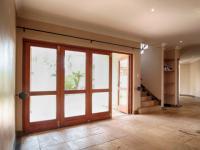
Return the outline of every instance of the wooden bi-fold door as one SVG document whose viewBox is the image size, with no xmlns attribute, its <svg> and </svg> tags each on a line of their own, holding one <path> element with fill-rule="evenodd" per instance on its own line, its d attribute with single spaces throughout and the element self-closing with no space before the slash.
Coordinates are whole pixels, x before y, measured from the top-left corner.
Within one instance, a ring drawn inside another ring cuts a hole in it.
<svg viewBox="0 0 200 150">
<path fill-rule="evenodd" d="M 27 96 L 23 103 L 23 126 L 25 132 L 29 132 L 42 131 L 55 128 L 96 120 L 110 118 L 111 116 L 111 76 L 112 72 L 111 63 L 111 53 L 106 51 L 90 49 L 80 47 L 66 46 L 35 41 L 25 40 L 24 42 L 23 77 L 23 91 Z"/>
</svg>

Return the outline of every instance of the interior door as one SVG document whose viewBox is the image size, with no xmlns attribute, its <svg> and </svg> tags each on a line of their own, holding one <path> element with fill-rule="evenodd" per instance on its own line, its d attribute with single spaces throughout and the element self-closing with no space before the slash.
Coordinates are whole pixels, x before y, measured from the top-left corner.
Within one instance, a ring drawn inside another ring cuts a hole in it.
<svg viewBox="0 0 200 150">
<path fill-rule="evenodd" d="M 128 56 L 119 60 L 119 73 L 118 77 L 119 75 L 118 86 L 118 110 L 124 113 L 127 113 L 128 115 L 128 111 L 129 95 L 129 58 Z"/>
<path fill-rule="evenodd" d="M 46 44 L 41 45 L 41 44 L 32 43 L 28 42 L 29 43 L 25 43 L 24 56 L 24 67 L 23 65 L 24 73 L 23 88 L 25 93 L 27 94 L 27 97 L 24 101 L 23 113 L 24 117 L 23 116 L 24 122 L 24 132 L 30 132 L 39 131 L 51 129 L 57 127 L 58 120 L 57 105 L 58 107 L 57 94 L 57 56 L 58 50 L 57 52 L 57 47 L 52 45 Z"/>
</svg>

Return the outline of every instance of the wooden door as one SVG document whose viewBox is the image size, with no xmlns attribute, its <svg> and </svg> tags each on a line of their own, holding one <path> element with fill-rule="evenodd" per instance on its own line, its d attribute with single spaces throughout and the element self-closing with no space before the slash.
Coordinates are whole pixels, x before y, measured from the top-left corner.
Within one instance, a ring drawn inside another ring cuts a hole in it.
<svg viewBox="0 0 200 150">
<path fill-rule="evenodd" d="M 128 56 L 119 60 L 119 69 L 118 78 L 119 76 L 118 83 L 118 110 L 124 113 L 127 113 L 128 115 L 129 105 L 129 96 L 130 98 L 129 93 L 129 58 Z"/>
<path fill-rule="evenodd" d="M 41 44 L 33 42 L 25 42 L 24 47 L 25 45 L 24 51 L 23 76 L 23 90 L 27 96 L 23 104 L 23 111 L 24 132 L 30 132 L 46 130 L 54 128 L 57 128 L 59 119 L 58 112 L 58 73 L 58 51 L 56 45 L 46 44 Z"/>
</svg>

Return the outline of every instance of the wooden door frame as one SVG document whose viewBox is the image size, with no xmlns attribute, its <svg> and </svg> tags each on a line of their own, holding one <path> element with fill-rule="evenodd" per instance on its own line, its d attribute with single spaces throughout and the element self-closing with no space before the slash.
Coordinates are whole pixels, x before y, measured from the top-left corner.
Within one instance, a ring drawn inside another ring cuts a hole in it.
<svg viewBox="0 0 200 150">
<path fill-rule="evenodd" d="M 111 50 L 105 50 L 93 48 L 83 47 L 71 45 L 57 43 L 27 39 L 23 39 L 23 62 L 22 64 L 23 68 L 22 75 L 23 82 L 22 80 L 22 85 L 23 91 L 28 91 L 29 89 L 27 82 L 29 77 L 27 76 L 30 75 L 26 73 L 30 68 L 30 49 L 28 54 L 27 49 L 29 45 L 29 50 L 31 45 L 44 47 L 55 48 L 57 49 L 57 76 L 59 76 L 63 73 L 64 69 L 58 69 L 62 64 L 64 58 L 62 52 L 63 54 L 63 51 L 61 47 L 68 47 L 69 49 L 73 49 L 85 51 L 87 55 L 92 55 L 94 53 L 101 54 L 105 54 L 110 56 L 109 63 L 109 94 L 109 112 L 93 114 L 92 116 L 87 116 L 86 118 L 82 119 L 78 117 L 75 119 L 67 120 L 70 122 L 66 124 L 63 121 L 61 117 L 62 112 L 64 112 L 64 107 L 60 107 L 63 102 L 59 100 L 58 99 L 62 99 L 62 95 L 64 95 L 61 90 L 60 91 L 62 84 L 60 83 L 64 80 L 57 77 L 57 85 L 56 92 L 57 96 L 57 110 L 56 114 L 57 118 L 55 121 L 56 121 L 52 127 L 50 124 L 46 125 L 42 125 L 38 128 L 34 126 L 29 127 L 29 121 L 27 124 L 27 115 L 29 115 L 29 109 L 25 108 L 28 102 L 24 101 L 23 102 L 22 114 L 23 118 L 23 131 L 26 133 L 41 131 L 56 128 L 83 123 L 88 121 L 90 117 L 90 121 L 92 121 L 111 118 L 112 116 L 112 53 L 126 54 L 129 55 L 129 62 L 130 60 L 129 69 L 129 76 L 130 80 L 129 80 L 132 84 L 129 83 L 129 98 L 128 107 L 129 105 L 128 111 L 130 115 L 132 113 L 132 109 L 133 87 L 133 54 L 131 53 L 122 52 Z M 92 60 L 91 59 L 86 62 L 92 64 Z M 91 79 L 90 75 L 86 76 L 86 80 L 90 78 Z M 87 107 L 91 107 L 91 103 L 88 103 L 86 104 L 90 105 Z M 90 90 L 92 90 L 90 85 L 85 85 L 90 87 Z M 87 71 L 92 72 L 91 68 Z M 44 93 L 47 94 L 51 94 L 52 96 L 52 93 Z M 29 59 L 29 64 L 25 64 L 27 63 Z M 88 95 L 88 93 L 86 93 L 86 98 Z M 98 92 L 103 91 L 102 89 Z M 40 93 L 34 93 L 37 94 L 42 94 Z M 90 98 L 89 97 L 90 101 L 91 102 L 91 97 Z M 87 66 L 86 64 L 86 68 L 88 68 Z M 89 57 L 92 58 L 91 56 Z"/>
</svg>

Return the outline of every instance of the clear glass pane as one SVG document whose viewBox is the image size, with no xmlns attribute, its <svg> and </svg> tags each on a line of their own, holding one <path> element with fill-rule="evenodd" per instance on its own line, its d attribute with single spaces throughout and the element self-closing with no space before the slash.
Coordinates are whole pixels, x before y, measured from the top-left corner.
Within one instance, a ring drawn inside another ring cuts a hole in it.
<svg viewBox="0 0 200 150">
<path fill-rule="evenodd" d="M 119 104 L 122 105 L 127 105 L 128 103 L 128 90 L 126 89 L 120 89 L 119 96 Z"/>
<path fill-rule="evenodd" d="M 68 90 L 81 90 L 85 89 L 85 84 L 86 66 L 86 54 L 84 52 L 66 51 L 65 52 L 65 89 Z"/>
<path fill-rule="evenodd" d="M 122 67 L 126 67 L 127 69 L 128 65 L 128 58 L 126 59 L 120 60 L 120 66 Z"/>
<path fill-rule="evenodd" d="M 120 87 L 123 88 L 128 88 L 128 59 L 120 61 Z"/>
<path fill-rule="evenodd" d="M 33 91 L 55 91 L 56 89 L 56 54 L 57 50 L 56 49 L 46 48 L 31 46 L 30 59 L 30 90 Z"/>
<path fill-rule="evenodd" d="M 129 74 L 128 67 L 128 58 L 126 59 L 120 60 L 120 84 L 119 99 L 119 104 L 122 105 L 127 105 L 128 103 L 128 72 Z"/>
<path fill-rule="evenodd" d="M 56 96 L 54 95 L 47 95 L 43 96 L 31 96 L 30 99 L 30 122 L 35 122 L 40 121 L 51 120 L 56 119 Z"/>
<path fill-rule="evenodd" d="M 109 57 L 108 55 L 94 54 L 93 53 L 93 57 L 92 72 L 92 81 L 93 79 L 92 85 L 93 89 L 108 89 L 109 87 Z"/>
<path fill-rule="evenodd" d="M 92 96 L 92 113 L 106 112 L 109 111 L 109 93 L 107 92 L 104 92 L 100 93 L 93 93 Z"/>
<path fill-rule="evenodd" d="M 65 112 L 65 117 L 71 117 L 76 116 L 85 115 L 85 94 L 81 94 L 83 93 L 79 94 L 66 94 L 65 97 L 65 103 L 64 106 L 65 104 L 64 108 Z"/>
</svg>

